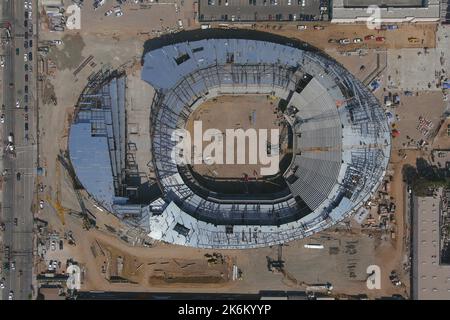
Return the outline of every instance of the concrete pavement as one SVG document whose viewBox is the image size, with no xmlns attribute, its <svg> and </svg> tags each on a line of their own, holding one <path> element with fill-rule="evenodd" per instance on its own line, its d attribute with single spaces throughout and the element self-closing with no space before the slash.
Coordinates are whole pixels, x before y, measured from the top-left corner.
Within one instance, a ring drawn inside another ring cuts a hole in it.
<svg viewBox="0 0 450 320">
<path fill-rule="evenodd" d="M 2 220 L 6 226 L 3 238 L 5 246 L 9 246 L 11 251 L 10 263 L 15 262 L 15 269 L 4 270 L 5 286 L 0 295 L 4 299 L 8 299 L 9 292 L 13 291 L 15 299 L 28 299 L 32 296 L 33 262 L 33 215 L 31 209 L 34 193 L 34 183 L 36 172 L 36 136 L 35 121 L 36 117 L 35 98 L 35 86 L 36 58 L 33 51 L 33 60 L 25 62 L 24 54 L 28 54 L 31 48 L 26 49 L 24 45 L 25 41 L 33 40 L 33 50 L 37 43 L 33 37 L 36 27 L 30 33 L 30 28 L 33 24 L 31 20 L 24 24 L 25 16 L 24 1 L 3 0 L 3 20 L 12 23 L 12 40 L 5 50 L 6 59 L 3 77 L 3 101 L 4 107 L 2 112 L 5 116 L 5 122 L 2 126 L 4 142 L 10 133 L 14 134 L 15 155 L 6 151 L 2 145 L 3 160 L 2 166 L 7 172 L 4 178 L 2 201 Z M 37 0 L 32 0 L 34 17 L 37 11 Z M 28 70 L 34 70 L 25 72 L 25 64 L 28 64 Z M 15 107 L 18 100 L 20 107 Z M 29 90 L 24 90 L 27 85 Z M 28 73 L 28 79 L 24 78 Z"/>
</svg>

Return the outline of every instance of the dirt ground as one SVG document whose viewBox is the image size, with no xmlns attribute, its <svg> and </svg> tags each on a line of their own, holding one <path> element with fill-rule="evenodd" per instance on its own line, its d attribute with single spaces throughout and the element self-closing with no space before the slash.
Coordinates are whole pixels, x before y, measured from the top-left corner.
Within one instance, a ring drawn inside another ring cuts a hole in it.
<svg viewBox="0 0 450 320">
<path fill-rule="evenodd" d="M 191 115 L 186 126 L 192 137 L 194 137 L 194 122 L 199 121 L 202 125 L 203 132 L 209 129 L 215 129 L 219 130 L 223 133 L 228 129 L 236 130 L 241 129 L 245 131 L 248 129 L 268 129 L 267 135 L 270 140 L 270 130 L 275 129 L 281 133 L 282 129 L 279 119 L 277 119 L 277 108 L 279 99 L 262 95 L 243 95 L 239 96 L 225 95 L 205 102 Z M 262 165 L 258 156 L 256 164 L 250 164 L 249 159 L 249 154 L 250 146 L 246 141 L 245 158 L 246 164 L 216 164 L 210 165 L 204 163 L 193 166 L 194 170 L 203 175 L 226 178 L 240 178 L 245 173 L 252 176 L 254 171 L 259 173 Z M 227 137 L 223 134 L 221 138 L 223 143 L 222 153 L 224 161 L 227 155 L 226 151 Z M 237 158 L 237 143 L 235 143 L 234 152 L 235 163 Z M 209 142 L 203 142 L 203 151 L 209 144 Z"/>
<path fill-rule="evenodd" d="M 87 208 L 96 215 L 99 229 L 86 231 L 81 226 L 80 219 L 67 215 L 63 226 L 51 206 L 47 205 L 37 216 L 48 221 L 53 228 L 61 232 L 72 230 L 77 241 L 76 247 L 65 244 L 64 250 L 47 253 L 46 262 L 50 259 L 64 260 L 70 258 L 81 261 L 86 271 L 82 290 L 155 291 L 174 290 L 188 292 L 257 292 L 261 290 L 300 290 L 304 288 L 289 281 L 280 274 L 274 274 L 267 270 L 267 256 L 276 258 L 278 248 L 265 248 L 240 251 L 232 250 L 221 252 L 228 260 L 224 264 L 209 266 L 204 255 L 210 251 L 158 243 L 149 248 L 134 246 L 119 239 L 117 233 L 125 228 L 113 215 L 102 212 L 88 199 Z M 44 193 L 39 195 L 42 199 L 55 193 L 57 177 L 55 170 L 57 153 L 66 148 L 69 121 L 79 94 L 87 82 L 86 77 L 108 64 L 113 68 L 126 64 L 138 76 L 143 42 L 161 32 L 178 29 L 177 20 L 182 19 L 184 28 L 198 28 L 193 19 L 193 1 L 184 1 L 184 8 L 177 12 L 175 5 L 152 5 L 150 9 L 137 10 L 134 5 L 124 7 L 124 17 L 104 17 L 104 12 L 109 9 L 109 4 L 96 11 L 92 10 L 92 0 L 87 0 L 82 13 L 82 29 L 78 31 L 66 31 L 62 37 L 65 44 L 60 47 L 52 47 L 49 57 L 58 67 L 55 74 L 47 78 L 58 101 L 56 107 L 48 100 L 40 106 L 40 160 L 47 174 L 39 180 L 46 186 Z M 402 97 L 402 103 L 395 111 L 399 116 L 398 128 L 401 133 L 400 139 L 394 141 L 393 163 L 395 170 L 392 195 L 396 200 L 397 238 L 393 241 L 375 239 L 356 231 L 331 231 L 315 235 L 312 239 L 292 242 L 283 247 L 283 257 L 286 261 L 286 270 L 300 283 L 332 282 L 337 292 L 352 294 L 366 293 L 371 297 L 390 295 L 394 293 L 404 293 L 405 288 L 393 287 L 388 278 L 390 270 L 401 271 L 405 259 L 404 200 L 404 188 L 401 175 L 401 168 L 404 163 L 414 164 L 416 155 L 412 150 L 405 159 L 396 156 L 397 148 L 403 147 L 405 135 L 417 138 L 416 120 L 419 113 L 433 112 L 429 116 L 434 119 L 441 113 L 440 96 L 420 93 L 418 97 Z M 376 49 L 435 46 L 435 24 L 402 25 L 398 31 L 370 31 L 363 25 L 333 25 L 324 24 L 325 30 L 313 30 L 310 24 L 307 31 L 298 31 L 295 25 L 284 25 L 280 28 L 272 25 L 256 25 L 258 30 L 272 32 L 306 41 L 319 48 L 324 49 L 342 63 L 361 80 L 365 79 L 375 67 L 374 58 L 376 53 L 370 50 L 363 56 L 341 56 L 340 51 L 360 49 Z M 273 111 L 265 96 L 260 99 L 252 96 L 258 126 L 274 127 Z M 369 292 L 365 283 L 367 266 L 373 264 L 382 265 L 382 290 Z M 344 46 L 328 43 L 329 39 L 364 37 L 370 34 L 387 37 L 384 43 L 373 42 Z M 249 112 L 237 105 L 230 105 L 234 112 L 221 113 L 221 123 L 235 124 L 244 119 L 249 127 Z M 76 211 L 80 210 L 70 183 L 64 180 L 62 184 L 62 205 Z M 123 276 L 136 283 L 109 283 L 102 269 L 106 261 L 106 254 L 111 261 L 110 267 L 105 269 L 111 275 Z M 229 266 L 234 263 L 243 271 L 243 279 L 238 281 L 229 281 Z M 323 243 L 326 249 L 315 251 L 302 247 L 309 241 Z M 92 55 L 94 61 L 74 76 L 73 71 L 87 58 Z M 55 33 L 41 32 L 41 39 L 55 39 Z M 209 278 L 213 284 L 197 286 L 193 283 Z M 123 269 L 120 273 L 117 262 L 118 257 L 124 258 Z M 416 37 L 420 39 L 418 44 L 410 44 L 407 37 Z M 432 110 L 423 110 L 422 105 L 435 106 Z M 116 236 L 112 234 L 106 226 L 117 230 Z M 402 281 L 408 284 L 408 278 L 404 273 Z M 138 102 L 141 107 L 145 99 L 144 95 Z M 100 245 L 105 252 L 105 256 L 101 255 Z M 207 119 L 211 113 L 202 115 Z M 261 104 L 268 108 L 257 108 Z M 95 248 L 96 258 L 91 247 Z"/>
<path fill-rule="evenodd" d="M 445 105 L 442 96 L 442 92 L 421 92 L 413 96 L 406 96 L 400 92 L 401 101 L 399 107 L 389 108 L 387 109 L 398 118 L 394 127 L 400 131 L 400 136 L 393 139 L 393 145 L 395 149 L 404 148 L 416 148 L 418 142 L 423 139 L 429 141 L 434 131 L 438 129 L 441 117 L 442 117 L 445 110 Z M 431 122 L 429 128 L 424 131 L 419 130 L 420 121 L 419 120 L 420 117 Z"/>
<path fill-rule="evenodd" d="M 448 127 L 450 124 L 450 119 L 446 118 L 443 122 L 432 143 L 432 148 L 437 149 L 450 149 L 450 138 L 448 134 Z"/>
<path fill-rule="evenodd" d="M 438 25 L 434 23 L 401 24 L 398 29 L 392 31 L 384 30 L 371 30 L 367 28 L 365 24 L 340 25 L 327 23 L 319 23 L 325 28 L 322 30 L 314 30 L 313 26 L 318 23 L 298 23 L 309 26 L 307 30 L 298 30 L 296 24 L 265 24 L 261 23 L 256 25 L 255 29 L 270 32 L 305 41 L 320 49 L 339 51 L 352 51 L 362 49 L 385 49 L 416 48 L 425 47 L 432 48 L 436 47 L 436 38 L 435 33 Z M 369 35 L 373 35 L 376 37 L 385 37 L 385 42 L 378 42 L 374 40 L 367 41 L 357 44 L 342 45 L 334 43 L 328 43 L 329 39 L 337 40 L 345 38 L 353 39 L 356 38 L 363 38 Z M 410 43 L 407 38 L 417 38 L 419 43 Z M 238 24 L 233 27 L 239 27 Z"/>
<path fill-rule="evenodd" d="M 68 215 L 65 227 L 60 226 L 57 230 L 72 230 L 76 241 L 76 247 L 65 244 L 64 251 L 49 252 L 47 259 L 56 259 L 62 261 L 70 257 L 82 263 L 85 272 L 82 290 L 153 292 L 172 290 L 183 292 L 257 293 L 261 290 L 304 290 L 307 284 L 332 282 L 335 294 L 357 294 L 364 293 L 373 298 L 397 293 L 404 294 L 404 288 L 395 287 L 389 282 L 388 275 L 392 268 L 398 268 L 397 257 L 381 252 L 381 259 L 378 254 L 381 246 L 388 246 L 387 242 L 378 243 L 367 235 L 356 232 L 330 231 L 317 234 L 313 238 L 288 243 L 283 247 L 282 256 L 289 279 L 280 274 L 269 271 L 267 265 L 267 257 L 277 258 L 277 247 L 245 250 L 231 250 L 213 251 L 158 243 L 149 248 L 130 246 L 107 232 L 101 225 L 99 230 L 92 229 L 88 231 L 82 229 L 78 220 Z M 374 291 L 368 290 L 366 286 L 366 268 L 374 263 L 382 266 L 382 289 Z M 208 264 L 205 254 L 212 254 L 219 251 L 223 257 L 223 264 L 219 259 L 217 264 Z M 242 280 L 231 281 L 231 267 L 234 263 L 242 272 Z M 303 248 L 305 243 L 322 243 L 326 249 L 316 250 Z M 108 279 L 112 276 L 119 276 L 131 283 L 111 283 Z M 123 266 L 119 268 L 118 259 L 122 259 Z M 65 269 L 64 262 L 61 269 Z"/>
</svg>

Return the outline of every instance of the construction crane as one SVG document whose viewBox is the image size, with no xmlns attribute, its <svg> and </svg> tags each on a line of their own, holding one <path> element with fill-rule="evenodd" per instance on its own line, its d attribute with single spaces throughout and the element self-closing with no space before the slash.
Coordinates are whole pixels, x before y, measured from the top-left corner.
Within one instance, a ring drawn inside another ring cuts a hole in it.
<svg viewBox="0 0 450 320">
<path fill-rule="evenodd" d="M 70 212 L 70 210 L 66 208 L 61 205 L 61 177 L 60 162 L 56 160 L 56 166 L 55 170 L 56 176 L 56 187 L 55 200 L 53 200 L 51 196 L 47 194 L 47 200 L 55 210 L 63 225 L 65 225 L 65 214 Z"/>
<path fill-rule="evenodd" d="M 76 196 L 81 209 L 81 213 L 79 213 L 83 219 L 83 227 L 88 231 L 91 227 L 95 227 L 96 223 L 96 218 L 86 207 L 80 192 L 80 186 L 79 182 L 75 179 L 75 174 L 64 153 L 61 151 L 57 158 L 58 162 L 58 169 L 61 164 L 66 171 L 72 183 L 72 186 Z M 68 211 L 70 211 L 66 209 Z"/>
<path fill-rule="evenodd" d="M 285 269 L 285 262 L 282 258 L 282 250 L 283 244 L 279 244 L 277 250 L 277 260 L 275 260 L 269 257 L 266 257 L 269 271 L 271 271 L 275 273 L 281 273 L 283 276 L 283 278 L 288 280 L 295 285 L 299 285 L 300 282 L 291 274 L 286 270 Z"/>
<path fill-rule="evenodd" d="M 301 152 L 321 152 L 336 151 L 354 149 L 358 149 L 362 147 L 371 149 L 372 148 L 382 148 L 383 146 L 379 144 L 369 144 L 365 145 L 357 145 L 343 146 L 345 147 L 339 146 L 334 146 L 316 147 L 312 147 L 300 149 Z"/>
</svg>

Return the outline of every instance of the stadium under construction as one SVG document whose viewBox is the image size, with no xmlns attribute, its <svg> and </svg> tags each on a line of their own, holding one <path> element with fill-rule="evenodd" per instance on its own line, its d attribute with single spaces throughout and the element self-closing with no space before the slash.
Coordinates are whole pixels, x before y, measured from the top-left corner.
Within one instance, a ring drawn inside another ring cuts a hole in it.
<svg viewBox="0 0 450 320">
<path fill-rule="evenodd" d="M 140 189 L 133 178 L 138 174 L 127 141 L 127 115 L 125 111 L 126 79 L 124 73 L 116 72 L 91 82 L 79 99 L 69 137 L 69 148 L 70 161 L 79 182 L 99 205 L 123 219 L 125 223 L 141 228 L 153 239 L 175 244 L 206 248 L 248 248 L 274 245 L 306 237 L 334 225 L 353 213 L 368 200 L 380 185 L 389 160 L 391 145 L 391 135 L 384 111 L 370 91 L 337 62 L 306 44 L 286 39 L 274 40 L 269 37 L 236 37 L 228 30 L 217 36 L 207 32 L 191 41 L 175 41 L 150 48 L 143 54 L 142 79 L 155 89 L 154 99 L 147 104 L 151 107 L 149 165 L 156 178 L 151 188 Z M 178 143 L 171 138 L 174 130 L 184 127 L 194 111 L 205 102 L 223 95 L 247 95 L 273 95 L 283 102 L 282 115 L 284 122 L 291 132 L 291 156 L 277 178 L 283 182 L 271 191 L 257 192 L 262 188 L 253 188 L 254 192 L 221 192 L 220 187 L 212 188 L 194 173 L 190 166 L 175 163 L 171 156 Z M 139 201 L 142 191 L 153 190 L 149 201 Z"/>
</svg>

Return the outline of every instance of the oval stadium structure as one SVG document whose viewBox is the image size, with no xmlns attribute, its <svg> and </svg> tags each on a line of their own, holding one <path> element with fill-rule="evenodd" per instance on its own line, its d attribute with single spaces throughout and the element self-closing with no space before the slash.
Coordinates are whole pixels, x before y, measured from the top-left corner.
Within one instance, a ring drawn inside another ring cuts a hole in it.
<svg viewBox="0 0 450 320">
<path fill-rule="evenodd" d="M 380 185 L 389 160 L 391 144 L 390 130 L 382 108 L 377 100 L 367 88 L 337 62 L 304 44 L 221 37 L 174 43 L 149 50 L 143 56 L 142 78 L 155 89 L 154 101 L 149 101 L 150 116 L 151 164 L 159 196 L 148 203 L 130 201 L 130 189 L 123 185 L 127 170 L 126 115 L 123 104 L 125 92 L 124 77 L 115 75 L 86 89 L 79 101 L 75 120 L 71 127 L 69 142 L 70 160 L 78 180 L 83 187 L 103 208 L 114 213 L 126 222 L 142 228 L 151 238 L 174 244 L 206 248 L 246 248 L 268 246 L 306 237 L 331 226 L 352 214 L 368 200 Z M 173 131 L 185 127 L 190 116 L 202 103 L 222 95 L 242 95 L 246 94 L 274 96 L 284 102 L 283 117 L 291 131 L 292 156 L 279 177 L 283 182 L 281 187 L 271 193 L 232 193 L 210 188 L 196 176 L 188 165 L 177 165 L 170 157 L 177 143 L 171 139 Z"/>
</svg>

